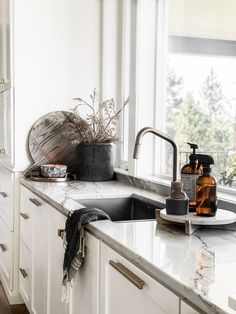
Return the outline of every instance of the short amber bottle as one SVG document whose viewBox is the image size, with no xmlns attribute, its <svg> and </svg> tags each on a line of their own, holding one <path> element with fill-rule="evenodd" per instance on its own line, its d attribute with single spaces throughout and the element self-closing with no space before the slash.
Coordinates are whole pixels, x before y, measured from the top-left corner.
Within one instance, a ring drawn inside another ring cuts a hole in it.
<svg viewBox="0 0 236 314">
<path fill-rule="evenodd" d="M 214 216 L 216 215 L 217 207 L 217 200 L 216 191 L 217 183 L 216 178 L 210 175 L 211 170 L 209 165 L 208 167 L 203 167 L 203 175 L 202 175 L 197 179 L 196 184 L 196 211 L 197 215 L 202 216 Z"/>
</svg>

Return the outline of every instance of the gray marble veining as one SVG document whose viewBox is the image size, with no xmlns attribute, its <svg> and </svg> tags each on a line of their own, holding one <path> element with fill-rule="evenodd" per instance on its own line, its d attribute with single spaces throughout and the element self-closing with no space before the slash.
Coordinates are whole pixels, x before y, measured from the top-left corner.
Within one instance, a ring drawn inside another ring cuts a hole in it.
<svg viewBox="0 0 236 314">
<path fill-rule="evenodd" d="M 107 244 L 114 248 L 120 253 L 157 280 L 182 297 L 187 299 L 206 313 L 227 313 L 232 314 L 236 312 L 228 307 L 228 295 L 236 295 L 236 224 L 229 225 L 225 228 L 210 228 L 202 227 L 190 236 L 185 235 L 181 226 L 153 221 L 126 222 L 118 223 L 107 221 L 97 221 L 89 224 L 88 229 Z M 103 182 L 80 182 L 76 181 L 58 184 L 34 182 L 22 179 L 21 183 L 67 216 L 69 211 L 80 208 L 78 200 L 88 198 L 119 197 L 130 196 L 134 194 L 138 195 L 142 198 L 152 199 L 158 203 L 164 203 L 165 198 L 157 193 L 148 189 L 135 187 L 131 184 L 117 181 Z"/>
</svg>

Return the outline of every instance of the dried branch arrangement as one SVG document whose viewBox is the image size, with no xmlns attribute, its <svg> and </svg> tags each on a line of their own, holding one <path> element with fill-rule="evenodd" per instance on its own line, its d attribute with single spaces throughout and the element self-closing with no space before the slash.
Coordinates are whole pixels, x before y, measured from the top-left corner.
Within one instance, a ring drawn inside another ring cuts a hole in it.
<svg viewBox="0 0 236 314">
<path fill-rule="evenodd" d="M 115 106 L 114 99 L 108 99 L 103 101 L 99 101 L 99 98 L 95 89 L 91 95 L 90 94 L 91 103 L 89 103 L 84 100 L 80 98 L 73 99 L 79 102 L 72 111 L 73 115 L 71 116 L 70 127 L 68 130 L 68 133 L 76 133 L 76 138 L 73 142 L 77 143 L 116 143 L 119 141 L 119 137 L 116 135 L 116 131 L 117 121 L 119 120 L 120 114 L 128 103 L 129 99 L 125 100 L 120 110 L 116 111 Z M 87 106 L 90 112 L 85 118 L 82 118 L 80 112 L 80 106 Z"/>
</svg>

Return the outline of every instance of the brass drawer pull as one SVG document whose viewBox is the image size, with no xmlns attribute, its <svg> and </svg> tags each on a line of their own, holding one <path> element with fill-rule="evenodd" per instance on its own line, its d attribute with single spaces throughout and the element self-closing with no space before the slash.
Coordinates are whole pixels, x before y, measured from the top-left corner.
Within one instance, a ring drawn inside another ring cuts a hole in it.
<svg viewBox="0 0 236 314">
<path fill-rule="evenodd" d="M 145 282 L 140 278 L 132 272 L 122 264 L 118 262 L 115 262 L 111 260 L 109 260 L 109 264 L 120 273 L 134 285 L 139 289 L 142 290 L 144 285 L 145 285 Z"/>
<path fill-rule="evenodd" d="M 4 244 L 0 244 L 0 247 L 2 251 L 3 252 L 7 251 L 7 249 L 5 245 Z"/>
<path fill-rule="evenodd" d="M 0 149 L 0 154 L 6 155 L 4 154 L 6 154 L 6 150 L 3 148 Z"/>
<path fill-rule="evenodd" d="M 62 240 L 64 235 L 65 230 L 66 229 L 58 229 L 57 232 L 58 238 L 59 236 Z"/>
<path fill-rule="evenodd" d="M 24 279 L 25 278 L 28 276 L 28 275 L 26 271 L 24 269 L 20 268 L 19 269 Z"/>
<path fill-rule="evenodd" d="M 30 218 L 29 215 L 28 215 L 25 213 L 20 213 L 21 216 L 26 220 Z"/>
<path fill-rule="evenodd" d="M 7 193 L 4 192 L 0 192 L 0 195 L 4 198 L 6 198 L 8 196 Z"/>
<path fill-rule="evenodd" d="M 38 207 L 42 205 L 43 204 L 36 199 L 34 198 L 29 198 L 29 199 L 34 205 L 38 206 Z"/>
<path fill-rule="evenodd" d="M 0 84 L 5 84 L 6 83 L 5 79 L 1 78 L 3 79 L 0 79 Z"/>
</svg>

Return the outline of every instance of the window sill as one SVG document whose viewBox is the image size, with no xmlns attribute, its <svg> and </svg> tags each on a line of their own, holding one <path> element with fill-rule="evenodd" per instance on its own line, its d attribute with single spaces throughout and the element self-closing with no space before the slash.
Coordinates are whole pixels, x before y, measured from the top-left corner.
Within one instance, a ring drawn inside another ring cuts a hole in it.
<svg viewBox="0 0 236 314">
<path fill-rule="evenodd" d="M 236 190 L 234 191 L 233 189 L 225 188 L 221 186 L 219 186 L 217 191 L 218 203 L 218 208 L 220 208 L 236 212 Z M 154 177 L 151 177 L 152 182 L 156 182 L 158 184 L 163 186 L 164 189 L 164 186 L 166 191 L 167 189 L 167 184 L 170 188 L 170 183 L 171 181 L 166 179 Z M 168 195 L 168 191 L 167 194 L 165 195 Z M 149 180 L 149 178 L 146 179 Z"/>
<path fill-rule="evenodd" d="M 233 189 L 225 188 L 219 185 L 217 193 L 219 202 L 218 207 L 236 212 L 236 190 L 234 191 Z M 147 176 L 149 177 L 139 178 L 136 179 L 140 179 L 154 184 L 158 186 L 158 190 L 159 194 L 164 196 L 168 196 L 170 192 L 170 187 L 171 181 L 170 179 L 153 176 Z M 128 171 L 119 168 L 115 168 L 115 172 L 118 173 L 128 176 Z"/>
<path fill-rule="evenodd" d="M 228 188 L 222 186 L 218 186 L 217 193 L 218 198 L 220 201 L 225 202 L 231 203 L 235 205 L 236 203 L 236 190 Z M 156 183 L 163 186 L 164 187 L 170 187 L 171 181 L 170 179 L 163 178 L 159 177 L 151 176 L 150 177 L 142 178 L 142 179 Z M 235 210 L 236 212 L 236 207 Z M 168 195 L 167 193 L 166 195 Z"/>
</svg>

